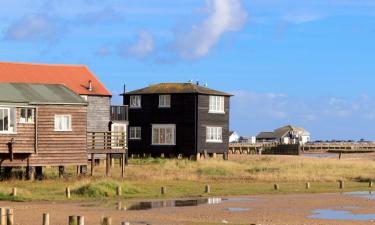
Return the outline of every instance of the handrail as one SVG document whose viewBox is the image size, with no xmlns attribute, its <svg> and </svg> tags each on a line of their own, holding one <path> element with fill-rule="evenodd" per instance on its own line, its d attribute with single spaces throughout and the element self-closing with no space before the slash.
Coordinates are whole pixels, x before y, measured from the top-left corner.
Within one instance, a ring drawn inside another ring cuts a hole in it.
<svg viewBox="0 0 375 225">
<path fill-rule="evenodd" d="M 105 152 L 107 150 L 116 150 L 121 151 L 127 149 L 127 136 L 126 132 L 88 132 L 87 135 L 87 149 L 93 151 L 97 150 L 101 150 Z"/>
</svg>

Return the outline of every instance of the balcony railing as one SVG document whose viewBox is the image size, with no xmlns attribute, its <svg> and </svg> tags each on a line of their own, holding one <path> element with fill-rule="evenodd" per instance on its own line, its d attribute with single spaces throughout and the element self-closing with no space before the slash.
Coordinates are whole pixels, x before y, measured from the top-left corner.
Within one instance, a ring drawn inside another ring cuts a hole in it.
<svg viewBox="0 0 375 225">
<path fill-rule="evenodd" d="M 126 132 L 88 132 L 87 135 L 87 148 L 90 153 L 118 153 L 125 152 L 127 148 L 127 141 Z"/>
<path fill-rule="evenodd" d="M 123 105 L 121 106 L 111 106 L 111 111 L 110 109 L 111 117 L 111 121 L 128 121 L 128 107 L 127 105 Z"/>
</svg>

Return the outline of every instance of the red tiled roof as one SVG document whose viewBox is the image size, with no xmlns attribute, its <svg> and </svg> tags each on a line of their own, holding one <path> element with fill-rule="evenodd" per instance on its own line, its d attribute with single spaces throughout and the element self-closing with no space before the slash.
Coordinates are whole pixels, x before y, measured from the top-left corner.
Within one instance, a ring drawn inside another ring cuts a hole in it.
<svg viewBox="0 0 375 225">
<path fill-rule="evenodd" d="M 0 83 L 8 82 L 15 83 L 28 83 L 51 84 L 63 84 L 78 94 L 83 95 L 93 95 L 110 96 L 112 95 L 106 88 L 85 65 L 65 65 L 43 64 L 22 63 L 4 62 L 0 62 Z M 92 92 L 88 89 L 90 79 L 92 83 Z"/>
</svg>

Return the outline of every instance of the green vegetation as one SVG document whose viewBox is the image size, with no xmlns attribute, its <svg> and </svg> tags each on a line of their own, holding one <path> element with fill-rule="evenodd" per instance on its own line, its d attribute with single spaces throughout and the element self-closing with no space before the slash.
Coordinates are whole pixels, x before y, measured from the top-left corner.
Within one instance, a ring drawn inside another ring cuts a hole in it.
<svg viewBox="0 0 375 225">
<path fill-rule="evenodd" d="M 65 200 L 65 187 L 71 187 L 71 200 L 81 200 L 131 198 L 164 198 L 206 196 L 204 192 L 204 185 L 211 184 L 212 196 L 261 194 L 274 193 L 293 193 L 336 192 L 340 191 L 337 180 L 345 180 L 345 191 L 368 190 L 368 182 L 375 179 L 375 162 L 371 159 L 323 159 L 304 157 L 280 156 L 232 156 L 230 161 L 217 160 L 213 159 L 200 161 L 157 159 L 142 159 L 130 160 L 130 165 L 126 169 L 126 177 L 123 181 L 120 177 L 120 169 L 117 164 L 111 171 L 112 178 L 104 178 L 105 170 L 104 166 L 97 166 L 94 178 L 88 175 L 76 177 L 74 167 L 66 168 L 65 178 L 58 179 L 57 168 L 49 168 L 44 170 L 45 179 L 38 181 L 23 181 L 16 179 L 11 179 L 0 183 L 0 199 L 21 201 L 26 200 Z M 18 197 L 9 196 L 14 186 L 18 189 Z M 164 196 L 160 194 L 160 186 L 167 186 L 167 192 Z M 116 190 L 118 186 L 122 186 L 122 196 L 116 196 Z M 275 183 L 280 184 L 280 190 L 276 191 L 272 188 Z M 305 184 L 308 180 L 311 184 L 311 189 L 305 190 Z"/>
</svg>

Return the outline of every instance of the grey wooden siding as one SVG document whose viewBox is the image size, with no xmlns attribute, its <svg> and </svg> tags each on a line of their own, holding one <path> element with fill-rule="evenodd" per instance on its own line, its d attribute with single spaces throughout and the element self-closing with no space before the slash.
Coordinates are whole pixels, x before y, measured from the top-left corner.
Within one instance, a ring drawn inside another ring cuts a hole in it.
<svg viewBox="0 0 375 225">
<path fill-rule="evenodd" d="M 107 96 L 88 96 L 87 119 L 87 130 L 90 132 L 102 132 L 109 131 L 110 113 L 110 104 L 111 98 Z"/>
<path fill-rule="evenodd" d="M 222 153 L 227 152 L 229 145 L 229 125 L 230 103 L 230 97 L 225 97 L 225 114 L 219 114 L 209 113 L 209 95 L 198 95 L 198 133 L 197 138 L 198 152 L 202 154 L 205 150 L 209 153 Z M 207 126 L 222 127 L 223 143 L 206 143 L 206 130 Z"/>
</svg>

